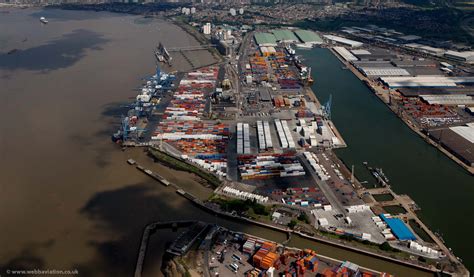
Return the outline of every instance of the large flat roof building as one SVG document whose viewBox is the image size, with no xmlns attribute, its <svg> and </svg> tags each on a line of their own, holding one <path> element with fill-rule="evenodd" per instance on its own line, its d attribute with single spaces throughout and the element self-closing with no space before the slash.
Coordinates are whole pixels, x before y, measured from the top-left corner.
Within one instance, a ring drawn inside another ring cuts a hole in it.
<svg viewBox="0 0 474 277">
<path fill-rule="evenodd" d="M 467 51 L 463 52 L 451 51 L 451 50 L 444 53 L 444 57 L 448 58 L 449 59 L 461 62 L 474 63 L 474 51 Z"/>
<path fill-rule="evenodd" d="M 402 240 L 416 240 L 416 236 L 413 233 L 405 224 L 401 219 L 397 218 L 391 218 L 384 216 L 386 215 L 381 214 L 380 216 L 382 219 L 388 226 L 397 239 Z"/>
<path fill-rule="evenodd" d="M 337 36 L 331 35 L 324 35 L 324 39 L 325 38 L 328 40 L 338 43 L 352 47 L 359 47 L 363 45 L 363 43 L 361 42 L 356 41 Z"/>
<path fill-rule="evenodd" d="M 278 42 L 286 42 L 291 43 L 300 41 L 298 39 L 292 31 L 285 29 L 281 29 L 279 30 L 275 30 L 272 32 Z"/>
<path fill-rule="evenodd" d="M 254 34 L 254 38 L 258 46 L 277 46 L 277 41 L 274 35 L 270 33 L 268 33 L 258 32 Z"/>
<path fill-rule="evenodd" d="M 465 95 L 461 94 L 451 94 L 449 95 L 420 95 L 419 97 L 425 101 L 429 104 L 432 105 L 436 104 L 437 105 L 474 105 L 474 97 L 472 96 Z"/>
<path fill-rule="evenodd" d="M 382 77 L 380 78 L 382 82 L 391 88 L 414 87 L 422 87 L 445 88 L 456 87 L 460 84 L 470 84 L 474 83 L 474 77 L 447 77 L 440 75 L 433 75 L 429 76 L 402 77 Z"/>
<path fill-rule="evenodd" d="M 306 30 L 297 30 L 293 32 L 295 33 L 295 34 L 303 43 L 310 44 L 321 44 L 324 42 L 323 41 L 319 35 L 312 31 Z"/>
<path fill-rule="evenodd" d="M 344 60 L 349 62 L 353 61 L 357 61 L 359 59 L 356 57 L 349 51 L 346 48 L 342 47 L 335 47 L 332 49 L 341 56 Z"/>
<path fill-rule="evenodd" d="M 441 144 L 449 151 L 457 157 L 467 165 L 472 167 L 474 164 L 474 124 L 471 123 L 466 126 L 458 126 L 449 128 L 433 130 L 429 132 L 430 136 Z"/>
<path fill-rule="evenodd" d="M 411 43 L 409 44 L 405 44 L 405 47 L 411 49 L 417 50 L 434 56 L 443 56 L 443 55 L 446 51 L 446 50 L 425 45 L 415 43 Z"/>
</svg>

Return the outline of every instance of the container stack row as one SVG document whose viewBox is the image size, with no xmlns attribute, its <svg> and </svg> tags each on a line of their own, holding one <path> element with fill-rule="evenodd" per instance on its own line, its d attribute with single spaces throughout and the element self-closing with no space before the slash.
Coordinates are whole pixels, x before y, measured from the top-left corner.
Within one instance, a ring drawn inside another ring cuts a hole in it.
<svg viewBox="0 0 474 277">
<path fill-rule="evenodd" d="M 243 191 L 227 186 L 223 188 L 223 192 L 228 195 L 238 198 L 246 200 L 254 200 L 258 203 L 259 203 L 263 204 L 267 202 L 269 198 L 268 197 Z"/>
<path fill-rule="evenodd" d="M 243 123 L 237 123 L 237 154 L 242 154 L 244 153 L 243 142 Z"/>
<path fill-rule="evenodd" d="M 279 119 L 276 119 L 274 120 L 276 129 L 280 140 L 281 146 L 283 148 L 288 148 L 288 142 L 285 135 L 281 122 Z"/>
<path fill-rule="evenodd" d="M 266 149 L 266 142 L 265 138 L 264 129 L 262 121 L 257 121 L 257 132 L 259 144 L 259 150 L 261 151 L 265 151 Z"/>
<path fill-rule="evenodd" d="M 288 147 L 291 148 L 295 148 L 296 146 L 293 137 L 292 138 L 291 132 L 288 126 L 288 124 L 286 120 L 282 120 L 281 122 L 282 126 L 286 139 L 288 143 Z"/>
<path fill-rule="evenodd" d="M 203 116 L 210 93 L 214 91 L 219 70 L 216 65 L 189 72 L 184 75 L 175 91 L 169 105 L 166 107 L 161 120 L 151 139 L 164 141 L 181 152 L 182 157 L 220 176 L 226 176 L 226 165 L 227 161 L 226 156 L 229 131 L 228 125 L 219 123 L 205 121 Z"/>
<path fill-rule="evenodd" d="M 274 147 L 273 146 L 270 129 L 269 123 L 268 121 L 264 121 L 263 124 L 265 139 L 266 146 L 268 150 L 270 150 Z"/>
<path fill-rule="evenodd" d="M 330 176 L 328 174 L 326 169 L 320 163 L 319 165 L 319 160 L 315 154 L 311 152 L 307 152 L 308 151 L 304 152 L 304 154 L 305 157 L 311 166 L 311 167 L 316 173 L 319 178 L 323 181 L 324 181 L 328 180 Z"/>
<path fill-rule="evenodd" d="M 275 177 L 280 177 L 301 176 L 306 174 L 302 166 L 294 154 L 273 154 L 271 155 L 264 155 L 256 156 L 250 155 L 244 156 L 240 156 L 238 162 L 239 171 L 242 179 L 246 180 L 251 179 L 265 179 Z"/>
<path fill-rule="evenodd" d="M 250 148 L 250 130 L 249 125 L 248 123 L 244 123 L 243 126 L 243 143 L 244 141 L 243 150 L 244 154 L 249 154 L 251 153 Z"/>
</svg>

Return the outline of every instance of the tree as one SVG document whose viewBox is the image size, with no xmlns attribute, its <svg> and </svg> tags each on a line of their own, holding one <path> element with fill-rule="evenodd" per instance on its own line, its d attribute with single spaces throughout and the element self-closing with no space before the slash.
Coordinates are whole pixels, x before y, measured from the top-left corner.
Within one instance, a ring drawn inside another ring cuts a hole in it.
<svg viewBox="0 0 474 277">
<path fill-rule="evenodd" d="M 294 220 L 291 220 L 287 225 L 289 228 L 294 229 L 294 228 L 297 224 L 298 223 Z"/>
<path fill-rule="evenodd" d="M 389 243 L 387 242 L 385 242 L 379 246 L 380 249 L 384 251 L 393 251 L 393 249 Z"/>
<path fill-rule="evenodd" d="M 303 212 L 296 218 L 299 220 L 308 224 L 309 224 L 309 219 L 306 213 L 304 212 Z"/>
</svg>

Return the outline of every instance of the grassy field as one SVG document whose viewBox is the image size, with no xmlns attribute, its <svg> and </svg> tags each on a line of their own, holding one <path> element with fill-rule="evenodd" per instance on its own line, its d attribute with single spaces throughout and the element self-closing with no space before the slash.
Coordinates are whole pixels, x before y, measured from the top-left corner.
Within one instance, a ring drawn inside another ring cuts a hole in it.
<svg viewBox="0 0 474 277">
<path fill-rule="evenodd" d="M 149 154 L 154 158 L 161 163 L 174 169 L 190 172 L 195 174 L 205 180 L 211 185 L 215 188 L 221 184 L 221 181 L 214 175 L 193 165 L 187 163 L 174 157 L 167 154 L 155 148 L 149 148 Z"/>
</svg>

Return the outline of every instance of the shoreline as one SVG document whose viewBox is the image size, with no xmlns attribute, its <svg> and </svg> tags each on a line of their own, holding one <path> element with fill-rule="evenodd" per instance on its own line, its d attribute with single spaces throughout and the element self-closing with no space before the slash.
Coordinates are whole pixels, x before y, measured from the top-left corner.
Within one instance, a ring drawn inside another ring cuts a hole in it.
<svg viewBox="0 0 474 277">
<path fill-rule="evenodd" d="M 213 212 L 225 217 L 229 217 L 233 219 L 244 221 L 257 225 L 286 233 L 294 233 L 304 238 L 342 248 L 343 249 L 348 249 L 351 251 L 393 262 L 400 264 L 434 273 L 440 271 L 435 269 L 407 262 L 372 252 L 350 246 L 345 244 L 341 244 L 328 239 L 317 237 L 313 237 L 300 232 L 267 224 L 262 222 L 221 212 L 216 211 L 207 206 L 201 201 L 183 190 L 178 186 L 174 185 L 178 193 L 200 207 L 208 211 Z M 185 32 L 201 43 L 203 38 L 197 38 L 195 33 L 181 25 L 184 23 L 165 17 L 153 15 L 153 17 L 163 19 L 181 28 Z M 330 127 L 336 136 L 340 139 L 343 146 L 340 147 L 346 147 L 348 146 L 335 126 L 331 120 Z M 311 88 L 308 88 L 310 98 L 319 104 L 319 102 L 314 92 Z M 165 184 L 162 180 L 169 183 L 166 179 L 160 180 L 158 175 L 158 180 L 155 176 L 154 178 Z M 345 64 L 340 58 L 339 56 L 334 53 L 333 54 Z M 51 8 L 64 9 L 61 7 L 53 7 Z M 343 163 L 346 170 L 349 170 L 346 165 Z M 349 64 L 349 68 L 352 72 L 352 68 Z M 376 94 L 380 98 L 383 102 L 383 98 Z M 215 57 L 214 53 L 210 51 L 214 57 Z M 415 131 L 412 126 L 408 126 Z M 419 133 L 420 137 L 424 134 Z M 119 13 L 116 11 L 109 11 L 112 12 Z M 220 61 L 222 61 L 222 57 L 220 56 Z M 419 223 L 422 221 L 418 220 L 416 221 Z M 153 177 L 153 176 L 145 172 L 147 174 Z M 358 78 L 362 80 L 364 79 Z"/>
<path fill-rule="evenodd" d="M 435 274 L 441 272 L 441 271 L 437 269 L 416 264 L 394 258 L 362 249 L 343 243 L 339 243 L 323 237 L 310 236 L 299 231 L 296 231 L 289 228 L 285 228 L 272 225 L 244 217 L 239 216 L 211 208 L 192 194 L 187 192 L 177 185 L 167 180 L 156 173 L 144 168 L 139 165 L 135 165 L 137 169 L 154 179 L 166 187 L 171 186 L 176 190 L 176 193 L 189 200 L 192 204 L 205 211 L 220 217 L 253 224 L 279 232 L 284 233 L 289 237 L 294 234 L 302 238 L 334 247 L 379 259 L 423 271 Z M 450 273 L 442 272 L 452 276 L 456 276 L 455 273 Z"/>
<path fill-rule="evenodd" d="M 364 255 L 377 258 L 394 263 L 433 273 L 442 272 L 433 266 L 435 265 L 421 265 L 403 258 L 391 257 L 376 251 L 367 250 L 357 246 L 348 245 L 340 240 L 338 242 L 333 239 L 326 238 L 321 236 L 311 236 L 304 233 L 287 228 L 278 226 L 239 216 L 209 207 L 204 201 L 198 199 L 193 195 L 187 192 L 180 187 L 171 183 L 160 176 L 157 176 L 148 170 L 138 168 L 163 184 L 169 186 L 173 186 L 176 190 L 176 192 L 189 200 L 200 208 L 225 218 L 242 221 L 288 234 L 291 238 L 291 234 L 295 234 L 304 239 L 308 239 L 317 242 L 336 247 Z M 426 227 L 414 212 L 408 207 L 406 207 L 407 213 L 411 217 L 428 233 L 442 251 L 446 253 L 452 263 L 459 264 L 459 262 L 443 243 L 436 237 L 435 237 L 430 229 Z M 305 90 L 306 95 L 319 106 L 321 105 L 314 92 L 310 87 L 306 87 Z M 347 146 L 340 133 L 330 120 L 330 127 L 336 136 L 340 139 L 342 144 L 339 148 Z M 359 194 L 364 190 L 358 180 L 353 183 L 357 184 L 356 192 Z M 346 172 L 350 172 L 349 168 L 342 161 L 341 164 Z M 394 196 L 398 196 L 389 187 L 385 188 L 390 191 Z M 182 27 L 189 34 L 194 37 L 189 31 Z M 336 154 L 332 152 L 336 158 L 340 161 Z M 171 20 L 172 25 L 177 21 Z M 458 272 L 448 274 L 456 275 Z"/>
</svg>

